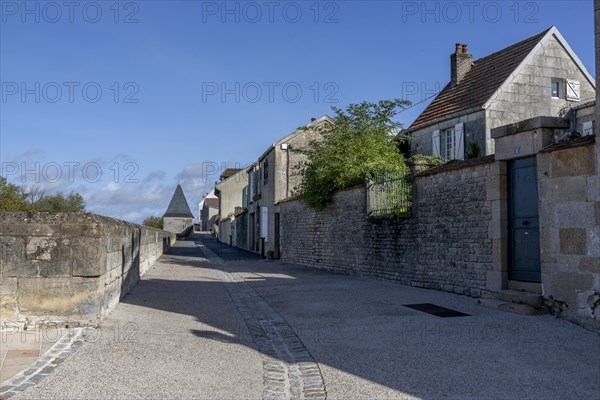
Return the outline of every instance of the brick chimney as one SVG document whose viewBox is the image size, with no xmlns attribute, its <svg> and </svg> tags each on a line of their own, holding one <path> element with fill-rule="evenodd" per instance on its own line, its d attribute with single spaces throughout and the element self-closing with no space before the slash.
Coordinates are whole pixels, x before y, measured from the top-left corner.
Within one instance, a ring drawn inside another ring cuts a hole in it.
<svg viewBox="0 0 600 400">
<path fill-rule="evenodd" d="M 456 43 L 455 48 L 455 52 L 450 56 L 451 62 L 451 84 L 454 85 L 458 84 L 470 70 L 472 65 L 472 61 L 473 57 L 468 51 L 468 45 L 464 44 Z"/>
</svg>

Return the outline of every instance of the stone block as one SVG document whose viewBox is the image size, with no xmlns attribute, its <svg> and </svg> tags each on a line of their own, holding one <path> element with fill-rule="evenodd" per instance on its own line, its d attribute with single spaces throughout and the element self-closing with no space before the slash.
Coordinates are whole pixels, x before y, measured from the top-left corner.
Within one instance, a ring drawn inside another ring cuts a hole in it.
<svg viewBox="0 0 600 400">
<path fill-rule="evenodd" d="M 99 223 L 95 222 L 83 224 L 69 223 L 63 223 L 61 233 L 63 236 L 76 237 L 98 237 L 102 236 L 103 232 L 103 225 Z"/>
<path fill-rule="evenodd" d="M 0 294 L 0 319 L 8 321 L 12 321 L 18 319 L 18 312 L 17 295 Z"/>
<path fill-rule="evenodd" d="M 583 176 L 577 176 L 573 177 L 565 177 L 540 180 L 538 184 L 539 194 L 539 198 L 545 203 L 571 202 L 575 201 L 582 202 L 586 202 L 587 195 L 586 190 L 586 185 L 587 177 Z"/>
<path fill-rule="evenodd" d="M 581 291 L 587 291 L 592 287 L 593 281 L 593 275 L 588 273 L 558 272 L 553 278 L 553 288 L 552 292 L 556 300 L 567 302 L 571 306 L 575 306 L 577 301 L 577 294 Z"/>
<path fill-rule="evenodd" d="M 6 277 L 1 280 L 0 285 L 0 295 L 16 295 L 17 293 L 17 284 L 18 278 L 16 277 Z"/>
<path fill-rule="evenodd" d="M 587 256 L 600 257 L 600 226 L 596 226 L 588 231 L 587 240 Z"/>
<path fill-rule="evenodd" d="M 552 177 L 587 175 L 593 175 L 595 172 L 595 151 L 594 146 L 582 146 L 573 148 L 552 152 Z"/>
<path fill-rule="evenodd" d="M 77 278 L 62 278 L 58 277 L 53 279 L 43 278 L 21 278 L 19 282 L 19 306 L 21 314 L 39 316 L 43 315 L 62 316 L 76 315 L 81 319 L 95 319 L 98 311 L 98 296 L 99 288 L 97 279 Z"/>
<path fill-rule="evenodd" d="M 547 254 L 556 254 L 559 249 L 559 230 L 553 227 L 540 227 L 540 244 L 541 252 Z"/>
<path fill-rule="evenodd" d="M 489 176 L 486 182 L 486 198 L 488 201 L 499 200 L 506 200 L 507 196 L 507 180 L 506 176 L 500 175 L 496 175 L 494 176 Z"/>
<path fill-rule="evenodd" d="M 568 202 L 570 203 L 557 204 L 555 210 L 555 226 L 560 228 L 581 227 L 594 227 L 595 208 L 593 203 L 585 202 Z"/>
<path fill-rule="evenodd" d="M 73 276 L 90 277 L 95 277 L 103 275 L 106 271 L 107 267 L 107 256 L 104 241 L 100 238 L 80 238 L 78 239 L 73 239 L 72 246 L 72 258 Z"/>
<path fill-rule="evenodd" d="M 70 260 L 70 240 L 59 236 L 53 237 L 38 236 L 27 238 L 25 251 L 27 260 L 41 260 L 50 262 L 65 261 Z"/>
<path fill-rule="evenodd" d="M 63 261 L 45 261 L 35 260 L 30 262 L 37 265 L 38 272 L 38 276 L 51 278 L 56 277 L 67 276 L 71 276 L 72 272 L 71 260 Z"/>
<path fill-rule="evenodd" d="M 503 286 L 503 276 L 504 274 L 500 271 L 486 271 L 486 290 L 493 292 L 498 292 L 502 290 Z"/>
<path fill-rule="evenodd" d="M 27 264 L 25 257 L 25 239 L 21 237 L 0 237 L 0 273 L 3 277 L 14 276 L 35 276 L 37 273 L 37 267 Z"/>
<path fill-rule="evenodd" d="M 506 239 L 493 239 L 492 242 L 493 267 L 493 271 L 501 271 L 506 268 L 507 264 L 508 243 Z"/>
<path fill-rule="evenodd" d="M 488 225 L 488 239 L 496 240 L 499 239 L 505 239 L 507 234 L 507 220 L 491 220 Z"/>
<path fill-rule="evenodd" d="M 583 272 L 589 272 L 593 273 L 600 274 L 600 257 L 582 257 L 580 260 L 580 270 Z"/>
<path fill-rule="evenodd" d="M 559 230 L 560 249 L 560 253 L 565 254 L 581 255 L 585 255 L 587 251 L 587 233 L 586 229 L 582 228 L 564 228 Z"/>
<path fill-rule="evenodd" d="M 600 202 L 600 175 L 594 175 L 596 176 L 591 176 L 587 178 L 587 201 L 594 202 Z"/>
<path fill-rule="evenodd" d="M 19 236 L 23 237 L 28 236 L 53 236 L 58 237 L 61 233 L 61 224 L 47 224 L 31 222 L 27 223 L 19 222 L 17 223 L 0 223 L 0 232 L 6 236 Z"/>
</svg>

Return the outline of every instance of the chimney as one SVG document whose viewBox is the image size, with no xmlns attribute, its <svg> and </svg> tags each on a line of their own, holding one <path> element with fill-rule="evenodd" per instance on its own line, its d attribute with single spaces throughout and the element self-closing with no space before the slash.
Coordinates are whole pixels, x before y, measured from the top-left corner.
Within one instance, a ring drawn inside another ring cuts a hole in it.
<svg viewBox="0 0 600 400">
<path fill-rule="evenodd" d="M 464 44 L 456 43 L 455 48 L 455 52 L 450 56 L 451 62 L 451 84 L 454 85 L 458 84 L 470 70 L 472 65 L 472 55 L 468 51 L 468 45 Z"/>
</svg>

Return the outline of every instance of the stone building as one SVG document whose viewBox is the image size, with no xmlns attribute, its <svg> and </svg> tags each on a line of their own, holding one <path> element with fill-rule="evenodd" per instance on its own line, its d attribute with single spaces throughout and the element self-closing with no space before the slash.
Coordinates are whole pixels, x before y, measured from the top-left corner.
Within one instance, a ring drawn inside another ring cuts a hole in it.
<svg viewBox="0 0 600 400">
<path fill-rule="evenodd" d="M 214 194 L 214 189 L 199 203 L 199 217 L 200 229 L 203 231 L 212 231 L 215 223 L 218 216 L 219 206 L 219 202 L 218 198 Z"/>
<path fill-rule="evenodd" d="M 467 158 L 494 154 L 494 142 L 490 133 L 494 128 L 539 116 L 564 116 L 581 103 L 595 98 L 595 81 L 555 26 L 543 32 L 475 61 L 466 44 L 456 44 L 455 52 L 451 56 L 451 80 L 410 126 L 407 133 L 413 137 L 412 152 L 428 155 L 439 155 L 446 160 Z"/>
<path fill-rule="evenodd" d="M 214 190 L 217 197 L 218 217 L 219 233 L 218 237 L 220 241 L 233 245 L 233 236 L 242 235 L 245 237 L 247 233 L 245 226 L 241 221 L 236 221 L 236 218 L 245 218 L 242 211 L 247 205 L 247 196 L 248 174 L 245 169 L 228 170 L 236 172 L 224 174 L 227 170 L 221 176 L 222 180 L 216 185 Z"/>
<path fill-rule="evenodd" d="M 175 233 L 181 233 L 191 226 L 193 226 L 194 217 L 190 209 L 182 189 L 180 185 L 178 184 L 172 197 L 167 210 L 163 216 L 164 222 L 164 230 Z"/>
<path fill-rule="evenodd" d="M 326 115 L 319 118 L 313 118 L 310 123 L 303 128 L 298 129 L 281 139 L 273 143 L 247 171 L 248 177 L 248 199 L 246 212 L 247 228 L 248 233 L 245 248 L 268 257 L 278 258 L 280 253 L 280 237 L 282 228 L 280 224 L 279 202 L 297 194 L 297 189 L 302 179 L 298 166 L 306 159 L 305 155 L 296 150 L 306 149 L 312 141 L 320 137 L 319 128 L 324 124 L 333 123 L 332 119 Z"/>
</svg>

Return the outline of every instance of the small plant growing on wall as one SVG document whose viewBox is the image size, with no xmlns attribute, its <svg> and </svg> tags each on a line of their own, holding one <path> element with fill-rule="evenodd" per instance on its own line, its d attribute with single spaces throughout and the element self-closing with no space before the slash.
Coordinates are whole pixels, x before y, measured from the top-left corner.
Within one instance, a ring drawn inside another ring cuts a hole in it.
<svg viewBox="0 0 600 400">
<path fill-rule="evenodd" d="M 465 157 L 467 159 L 471 159 L 480 157 L 481 153 L 480 147 L 478 143 L 476 142 L 469 142 L 467 145 Z"/>
</svg>

